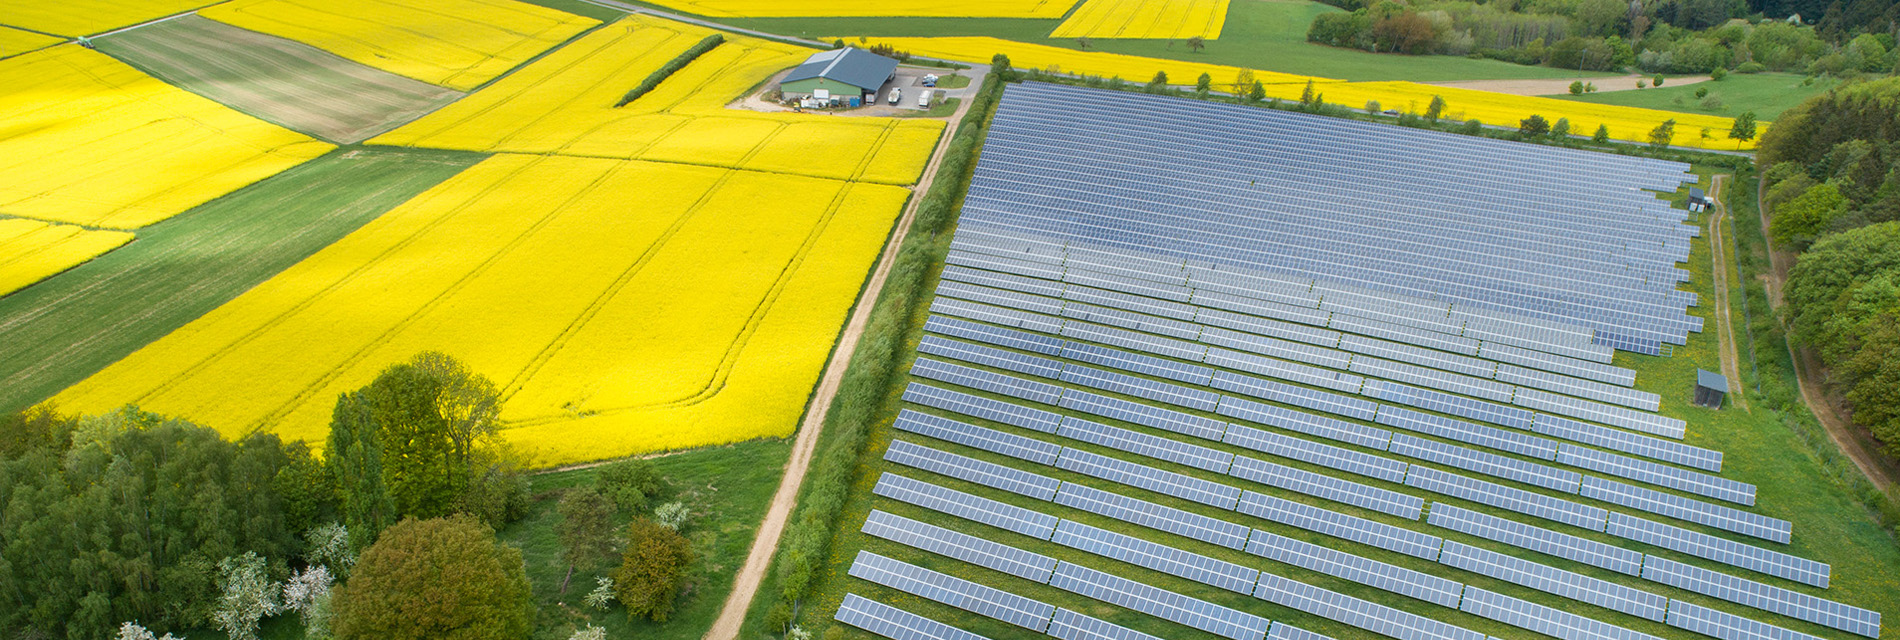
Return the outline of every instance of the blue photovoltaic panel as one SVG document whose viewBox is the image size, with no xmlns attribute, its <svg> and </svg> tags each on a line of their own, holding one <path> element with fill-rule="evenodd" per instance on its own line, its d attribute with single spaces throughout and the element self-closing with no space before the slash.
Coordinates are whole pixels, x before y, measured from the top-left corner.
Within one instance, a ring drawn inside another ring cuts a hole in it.
<svg viewBox="0 0 1900 640">
<path fill-rule="evenodd" d="M 1067 318 L 1158 334 L 1184 340 L 1194 340 L 1199 334 L 1201 326 L 1194 323 L 1153 316 L 1126 310 L 1099 306 L 1077 302 L 1072 302 L 1064 306 L 1063 315 Z"/>
<path fill-rule="evenodd" d="M 1345 369 L 1349 366 L 1350 354 L 1309 344 L 1232 331 L 1215 327 L 1206 327 L 1199 338 L 1200 342 L 1210 345 L 1232 349 L 1334 369 Z"/>
<path fill-rule="evenodd" d="M 892 462 L 1043 500 L 1052 499 L 1061 481 L 1044 476 L 899 440 L 893 440 L 884 458 Z"/>
<path fill-rule="evenodd" d="M 1607 512 L 1603 509 L 1462 476 L 1414 464 L 1409 468 L 1406 485 L 1501 508 L 1597 531 L 1603 530 Z"/>
<path fill-rule="evenodd" d="M 1143 352 L 1199 362 L 1204 356 L 1206 347 L 1194 343 L 1116 328 L 1070 320 L 1064 322 L 1060 333 L 1063 337 L 1117 347 L 1126 350 Z"/>
<path fill-rule="evenodd" d="M 1547 439 L 1488 426 L 1474 424 L 1440 416 L 1382 404 L 1378 409 L 1377 422 L 1385 425 L 1526 456 L 1549 460 L 1556 459 L 1558 443 Z"/>
<path fill-rule="evenodd" d="M 1738 510 L 1592 476 L 1585 478 L 1582 487 L 1583 496 L 1645 511 L 1785 544 L 1790 541 L 1792 525 L 1787 521 Z"/>
<path fill-rule="evenodd" d="M 914 363 L 909 373 L 916 376 L 989 392 L 1053 405 L 1059 402 L 1062 390 L 1059 386 L 999 374 L 970 367 L 920 357 Z"/>
<path fill-rule="evenodd" d="M 1385 381 L 1367 381 L 1365 395 L 1386 401 L 1481 421 L 1527 431 L 1533 427 L 1534 414 L 1529 411 L 1496 403 Z"/>
<path fill-rule="evenodd" d="M 1668 599 L 1660 595 L 1449 540 L 1443 546 L 1439 560 L 1443 564 L 1590 604 L 1658 622 L 1664 621 Z"/>
<path fill-rule="evenodd" d="M 1274 522 L 1428 560 L 1437 560 L 1442 542 L 1440 538 L 1401 527 L 1386 524 L 1249 491 L 1243 493 L 1237 511 Z"/>
<path fill-rule="evenodd" d="M 1351 393 L 1359 393 L 1365 381 L 1361 376 L 1331 370 L 1309 365 L 1270 358 L 1215 347 L 1209 348 L 1204 360 L 1207 364 L 1250 372 L 1297 383 Z"/>
<path fill-rule="evenodd" d="M 1063 408 L 1210 440 L 1220 440 L 1225 426 L 1221 421 L 1187 413 L 1069 388 L 1064 394 L 1061 403 Z"/>
<path fill-rule="evenodd" d="M 1212 387 L 1253 397 L 1364 420 L 1374 420 L 1377 404 L 1363 400 L 1341 395 L 1218 370 L 1213 376 Z"/>
<path fill-rule="evenodd" d="M 1077 365 L 1068 365 L 1060 376 L 1063 383 L 1095 388 L 1206 411 L 1214 410 L 1219 399 L 1218 395 L 1210 392 L 1121 373 Z"/>
<path fill-rule="evenodd" d="M 1280 488 L 1388 514 L 1411 520 L 1417 520 L 1425 502 L 1418 497 L 1243 456 L 1237 456 L 1228 473 L 1233 476 Z"/>
<path fill-rule="evenodd" d="M 1881 613 L 1697 567 L 1651 555 L 1646 557 L 1643 572 L 1643 578 L 1724 600 L 1872 638 L 1879 638 Z"/>
<path fill-rule="evenodd" d="M 1029 355 L 973 343 L 951 340 L 935 336 L 923 336 L 917 349 L 919 353 L 955 359 L 976 364 L 1052 379 L 1060 376 L 1065 364 L 1052 359 Z"/>
<path fill-rule="evenodd" d="M 1566 444 L 1560 448 L 1559 461 L 1566 464 L 1698 495 L 1715 498 L 1754 507 L 1756 490 L 1754 485 L 1699 472 L 1685 470 L 1651 462 Z"/>
<path fill-rule="evenodd" d="M 1112 604 L 1124 607 L 1234 640 L 1262 640 L 1270 623 L 1267 619 L 1063 561 L 1050 581 L 1052 586 Z"/>
<path fill-rule="evenodd" d="M 1710 535 L 1619 513 L 1611 513 L 1606 530 L 1609 534 L 1654 545 L 1722 563 L 1826 589 L 1830 582 L 1831 567 L 1827 564 Z"/>
<path fill-rule="evenodd" d="M 929 332 L 1052 356 L 1060 354 L 1062 340 L 1055 338 L 963 320 L 933 315 L 927 321 L 925 329 Z"/>
<path fill-rule="evenodd" d="M 875 494 L 1040 539 L 1049 539 L 1059 519 L 1054 516 L 954 490 L 888 472 L 884 472 L 874 490 Z"/>
<path fill-rule="evenodd" d="M 935 295 L 944 296 L 1049 315 L 1059 314 L 1062 301 L 1022 293 L 951 281 L 940 281 Z"/>
<path fill-rule="evenodd" d="M 1080 450 L 1065 447 L 1057 466 L 1063 469 L 1111 481 L 1225 509 L 1233 509 L 1241 491 L 1235 488 L 1189 476 Z"/>
<path fill-rule="evenodd" d="M 931 300 L 930 313 L 970 319 L 1011 327 L 1052 333 L 1059 332 L 1061 327 L 1060 320 L 1053 318 L 1010 308 L 945 297 L 938 297 Z"/>
<path fill-rule="evenodd" d="M 1267 636 L 1268 640 L 1334 640 L 1333 638 L 1286 624 L 1278 621 L 1274 621 Z"/>
<path fill-rule="evenodd" d="M 1242 525 L 1065 481 L 1055 499 L 1055 503 L 1161 531 L 1234 549 L 1243 549 L 1251 529 Z"/>
<path fill-rule="evenodd" d="M 1660 638 L 1564 611 L 1499 594 L 1475 587 L 1469 587 L 1459 608 L 1463 611 L 1563 640 L 1660 640 Z"/>
<path fill-rule="evenodd" d="M 1222 398 L 1216 411 L 1222 415 L 1314 436 L 1381 450 L 1386 449 L 1391 435 L 1388 431 L 1332 418 L 1228 396 Z"/>
<path fill-rule="evenodd" d="M 1447 607 L 1457 608 L 1464 584 L 1458 582 L 1362 557 L 1257 529 L 1248 543 L 1247 552 L 1284 563 Z"/>
<path fill-rule="evenodd" d="M 1612 450 L 1712 472 L 1720 472 L 1722 463 L 1722 452 L 1662 439 L 1546 414 L 1536 414 L 1533 430 L 1537 433 Z"/>
<path fill-rule="evenodd" d="M 1072 341 L 1065 341 L 1062 356 L 1077 361 L 1160 378 L 1200 385 L 1207 385 L 1214 370 L 1207 367 L 1179 362 L 1151 356 Z"/>
<path fill-rule="evenodd" d="M 1497 363 L 1464 355 L 1458 355 L 1438 350 L 1385 341 L 1357 335 L 1345 335 L 1339 341 L 1339 348 L 1348 351 L 1484 378 L 1493 378 L 1497 369 Z"/>
<path fill-rule="evenodd" d="M 1049 618 L 1054 612 L 1054 606 L 1003 591 L 905 563 L 861 549 L 848 573 L 852 576 L 975 613 L 1041 632 L 1047 628 Z"/>
<path fill-rule="evenodd" d="M 1407 463 L 1353 450 L 1315 442 L 1241 425 L 1230 425 L 1225 435 L 1224 442 L 1248 449 L 1395 483 L 1402 483 Z"/>
<path fill-rule="evenodd" d="M 1568 493 L 1576 493 L 1582 477 L 1575 472 L 1463 447 L 1423 439 L 1404 434 L 1395 434 L 1390 449 L 1392 453 L 1465 470 Z"/>
<path fill-rule="evenodd" d="M 1139 432 L 1070 417 L 1065 419 L 1059 434 L 1064 437 L 1125 451 L 1178 464 L 1220 473 L 1226 472 L 1234 459 L 1234 455 L 1214 449 Z"/>
<path fill-rule="evenodd" d="M 1429 524 L 1553 556 L 1634 576 L 1640 575 L 1644 554 L 1638 552 L 1580 537 L 1549 530 L 1435 501 L 1430 507 L 1427 520 Z"/>
<path fill-rule="evenodd" d="M 1254 595 L 1263 600 L 1401 640 L 1488 640 L 1484 634 L 1306 584 L 1263 572 Z"/>
<path fill-rule="evenodd" d="M 862 528 L 864 533 L 1041 583 L 1046 583 L 1056 564 L 1056 559 L 1029 552 L 1010 546 L 873 509 Z"/>
<path fill-rule="evenodd" d="M 1053 542 L 1105 557 L 1243 594 L 1250 593 L 1258 574 L 1257 570 L 1069 520 L 1063 520 L 1052 537 Z"/>
<path fill-rule="evenodd" d="M 847 594 L 835 616 L 836 620 L 892 640 L 987 640 L 987 638 L 853 594 Z"/>
<path fill-rule="evenodd" d="M 1678 600 L 1672 600 L 1667 621 L 1669 625 L 1689 630 L 1722 640 L 1823 640 L 1816 636 L 1794 631 Z"/>
<path fill-rule="evenodd" d="M 1196 310 L 1195 320 L 1205 325 L 1214 326 L 1260 335 L 1332 348 L 1340 345 L 1341 337 L 1339 332 L 1312 326 L 1215 309 L 1201 308 Z M 1200 301 L 1203 292 L 1197 289 L 1196 302 Z M 1323 317 L 1318 319 L 1319 324 L 1324 322 Z"/>
<path fill-rule="evenodd" d="M 1629 369 L 1514 347 L 1494 342 L 1485 342 L 1478 355 L 1482 358 L 1534 368 L 1626 387 L 1634 386 L 1635 372 Z"/>
<path fill-rule="evenodd" d="M 1507 383 L 1532 387 L 1545 390 L 1651 412 L 1659 410 L 1661 398 L 1657 394 L 1520 367 L 1502 365 L 1497 372 L 1497 380 Z"/>
<path fill-rule="evenodd" d="M 1520 387 L 1512 401 L 1517 405 L 1539 410 L 1681 440 L 1686 430 L 1686 423 L 1682 420 L 1651 413 L 1554 394 L 1538 390 Z"/>
<path fill-rule="evenodd" d="M 904 408 L 892 426 L 897 429 L 1041 464 L 1052 465 L 1060 454 L 1060 445 L 961 422 Z"/>
<path fill-rule="evenodd" d="M 1067 287 L 1062 297 L 1066 300 L 1132 311 L 1178 320 L 1191 320 L 1194 314 L 1191 306 L 1176 302 L 1083 286 L 1072 285 Z"/>
<path fill-rule="evenodd" d="M 1063 286 L 1060 282 L 1052 282 L 1048 279 L 1040 279 L 962 266 L 955 262 L 946 259 L 947 264 L 942 273 L 942 279 L 979 285 L 994 288 L 1014 290 L 1049 297 L 1061 297 Z M 957 256 L 960 252 L 953 250 L 950 256 Z"/>
<path fill-rule="evenodd" d="M 1163 640 L 1163 639 L 1116 625 L 1066 609 L 1058 608 L 1051 620 L 1047 634 L 1059 640 Z"/>
<path fill-rule="evenodd" d="M 1403 363 L 1380 359 L 1361 355 L 1353 357 L 1350 371 L 1360 375 L 1377 377 L 1499 402 L 1509 402 L 1512 396 L 1513 387 L 1499 382 Z"/>
<path fill-rule="evenodd" d="M 1059 267 L 1033 260 L 993 254 L 987 252 L 958 250 L 955 246 L 945 259 L 947 265 L 963 267 L 966 272 L 975 269 L 982 269 L 999 273 L 995 276 L 1015 275 L 1046 279 L 1060 279 L 1063 273 Z M 1012 283 L 999 277 L 992 277 L 978 283 L 1014 289 L 1019 287 L 1005 286 Z M 969 279 L 957 278 L 958 281 L 975 281 L 975 278 Z"/>
<path fill-rule="evenodd" d="M 1055 433 L 1058 429 L 1062 418 L 1061 414 L 1045 411 L 915 382 L 907 384 L 902 399 L 907 402 L 955 412 L 965 415 L 1047 433 Z M 1072 395 L 1076 392 L 1068 392 L 1064 397 Z"/>
</svg>

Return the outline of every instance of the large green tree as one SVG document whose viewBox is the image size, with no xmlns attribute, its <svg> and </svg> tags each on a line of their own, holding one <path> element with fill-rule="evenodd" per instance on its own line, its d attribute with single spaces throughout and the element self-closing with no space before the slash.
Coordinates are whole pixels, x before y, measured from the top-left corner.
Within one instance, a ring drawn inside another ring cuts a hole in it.
<svg viewBox="0 0 1900 640">
<path fill-rule="evenodd" d="M 497 540 L 488 526 L 472 516 L 461 514 L 444 518 L 406 519 L 387 529 L 360 557 L 349 581 L 334 590 L 332 628 L 337 640 L 513 640 L 528 637 L 534 614 L 531 593 L 520 551 Z"/>
<path fill-rule="evenodd" d="M 630 617 L 637 618 L 645 617 L 657 622 L 665 622 L 673 612 L 676 600 L 686 580 L 688 569 L 695 558 L 689 542 L 677 531 L 643 517 L 634 520 L 627 529 L 627 546 L 621 567 L 614 573 L 616 596 L 627 609 Z"/>
<path fill-rule="evenodd" d="M 1900 318 L 1900 222 L 1884 222 L 1824 237 L 1803 254 L 1791 273 L 1785 289 L 1793 335 L 1801 342 L 1819 349 L 1833 364 L 1854 406 L 1855 421 L 1869 428 L 1886 443 L 1889 453 L 1900 455 L 1900 370 L 1900 334 L 1894 329 Z"/>
</svg>

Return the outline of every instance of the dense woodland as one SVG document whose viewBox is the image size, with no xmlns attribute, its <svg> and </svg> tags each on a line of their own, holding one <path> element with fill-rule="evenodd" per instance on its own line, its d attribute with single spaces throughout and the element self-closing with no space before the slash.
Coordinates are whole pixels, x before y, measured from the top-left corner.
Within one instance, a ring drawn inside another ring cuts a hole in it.
<svg viewBox="0 0 1900 640">
<path fill-rule="evenodd" d="M 1310 25 L 1309 41 L 1381 52 L 1472 56 L 1582 70 L 1633 70 L 1650 73 L 1684 73 L 1785 71 L 1849 77 L 1891 73 L 1895 68 L 1895 3 L 1887 0 L 1863 0 L 1852 4 L 1747 0 L 1492 0 L 1488 2 L 1428 0 L 1326 0 L 1349 11 L 1321 15 Z"/>
<path fill-rule="evenodd" d="M 1821 95 L 1785 113 L 1762 138 L 1758 158 L 1764 169 L 1763 204 L 1771 216 L 1769 231 L 1779 245 L 1801 252 L 1784 290 L 1791 336 L 1801 345 L 1815 349 L 1829 368 L 1830 379 L 1850 404 L 1855 422 L 1872 430 L 1891 455 L 1900 455 L 1900 77 L 1851 85 Z"/>
</svg>

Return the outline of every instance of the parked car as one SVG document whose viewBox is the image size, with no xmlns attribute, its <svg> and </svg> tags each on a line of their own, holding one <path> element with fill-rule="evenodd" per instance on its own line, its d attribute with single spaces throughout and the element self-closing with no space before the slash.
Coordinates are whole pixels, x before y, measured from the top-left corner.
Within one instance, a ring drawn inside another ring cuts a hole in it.
<svg viewBox="0 0 1900 640">
<path fill-rule="evenodd" d="M 888 103 L 894 105 L 898 104 L 901 99 L 901 88 L 892 88 L 888 95 Z"/>
<path fill-rule="evenodd" d="M 922 77 L 921 82 L 924 87 L 936 87 L 939 77 L 935 75 L 926 75 Z"/>
<path fill-rule="evenodd" d="M 927 108 L 930 106 L 932 91 L 926 90 L 921 93 L 917 102 L 917 106 L 920 108 Z"/>
</svg>

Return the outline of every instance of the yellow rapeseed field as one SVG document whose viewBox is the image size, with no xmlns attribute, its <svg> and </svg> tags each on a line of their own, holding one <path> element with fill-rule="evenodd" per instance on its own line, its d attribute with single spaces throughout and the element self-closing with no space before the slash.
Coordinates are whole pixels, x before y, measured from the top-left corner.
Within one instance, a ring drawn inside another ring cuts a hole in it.
<svg viewBox="0 0 1900 640">
<path fill-rule="evenodd" d="M 337 394 L 366 384 L 383 368 L 430 348 L 460 358 L 503 388 L 508 437 L 546 465 L 791 434 L 847 312 L 908 193 L 898 187 L 689 165 L 592 158 L 503 154 L 465 171 L 234 300 L 60 394 L 54 401 L 70 411 L 98 412 L 129 403 L 213 425 L 233 436 L 260 429 L 316 442 L 324 437 Z"/>
<path fill-rule="evenodd" d="M 8 57 L 58 44 L 64 40 L 61 38 L 23 30 L 0 26 L 0 57 Z"/>
<path fill-rule="evenodd" d="M 118 231 L 87 230 L 76 226 L 52 224 L 39 221 L 13 218 L 0 218 L 0 298 L 4 296 L 90 260 L 132 240 L 134 234 Z"/>
<path fill-rule="evenodd" d="M 68 44 L 0 60 L 0 113 L 6 114 L 0 133 L 0 214 L 129 230 L 152 223 L 328 152 L 331 146 L 236 111 L 152 78 L 106 55 Z"/>
<path fill-rule="evenodd" d="M 212 4 L 218 0 L 0 0 L 0 24 L 67 36 L 91 35 L 180 13 Z"/>
<path fill-rule="evenodd" d="M 1229 0 L 1085 0 L 1082 5 L 1056 28 L 1049 36 L 1056 38 L 1116 38 L 1181 39 L 1200 37 L 1211 40 L 1221 36 L 1229 4 Z"/>
<path fill-rule="evenodd" d="M 915 183 L 944 124 L 940 121 L 758 112 L 726 107 L 778 71 L 802 62 L 812 50 L 728 34 L 726 43 L 698 57 L 641 98 L 623 107 L 613 107 L 639 81 L 711 33 L 710 29 L 636 14 L 606 26 L 486 88 L 417 121 L 372 140 L 372 144 L 654 160 L 893 184 Z"/>
<path fill-rule="evenodd" d="M 1338 82 L 1330 79 L 1229 66 L 1163 59 L 1103 52 L 1085 51 L 985 37 L 870 37 L 864 45 L 887 44 L 899 50 L 927 57 L 987 63 L 999 52 L 1008 56 L 1012 65 L 1017 68 L 1051 69 L 1059 73 L 1121 78 L 1135 83 L 1145 83 L 1159 71 L 1166 71 L 1171 83 L 1192 85 L 1201 73 L 1210 74 L 1216 87 L 1224 89 L 1234 84 L 1243 71 L 1252 73 L 1255 79 L 1266 84 L 1303 84 L 1310 80 L 1323 83 Z M 855 43 L 857 38 L 844 38 Z"/>
<path fill-rule="evenodd" d="M 371 67 L 458 90 L 469 90 L 511 69 L 534 56 L 599 23 L 593 19 L 512 0 L 235 0 L 200 11 L 200 15 L 233 25 L 310 44 Z"/>
<path fill-rule="evenodd" d="M 871 16 L 1041 18 L 1045 19 L 1062 18 L 1077 0 L 727 0 L 650 0 L 654 4 L 685 13 L 711 17 L 863 17 Z"/>
</svg>

